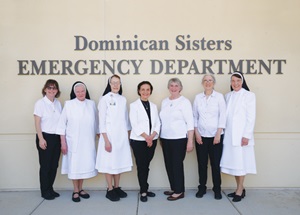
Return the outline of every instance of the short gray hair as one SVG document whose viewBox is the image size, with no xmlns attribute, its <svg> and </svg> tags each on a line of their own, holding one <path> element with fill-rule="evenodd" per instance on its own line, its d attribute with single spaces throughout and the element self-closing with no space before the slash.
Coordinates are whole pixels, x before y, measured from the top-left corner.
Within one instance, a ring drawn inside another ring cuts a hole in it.
<svg viewBox="0 0 300 215">
<path fill-rule="evenodd" d="M 168 90 L 169 88 L 172 83 L 176 83 L 177 84 L 181 87 L 180 91 L 184 90 L 183 89 L 183 86 L 181 81 L 177 78 L 171 78 L 168 82 Z"/>
<path fill-rule="evenodd" d="M 203 85 L 204 78 L 208 76 L 212 78 L 214 83 L 216 83 L 216 79 L 215 79 L 214 75 L 210 74 L 205 74 L 202 79 L 202 83 Z"/>
</svg>

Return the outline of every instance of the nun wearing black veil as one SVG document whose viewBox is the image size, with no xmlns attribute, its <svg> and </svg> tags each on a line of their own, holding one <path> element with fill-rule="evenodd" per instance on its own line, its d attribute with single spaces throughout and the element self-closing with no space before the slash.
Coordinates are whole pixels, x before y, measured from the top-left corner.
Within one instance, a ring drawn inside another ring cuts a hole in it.
<svg viewBox="0 0 300 215">
<path fill-rule="evenodd" d="M 256 100 L 254 92 L 250 92 L 242 73 L 238 72 L 234 72 L 231 76 L 231 91 L 225 95 L 226 105 L 227 103 L 226 116 L 226 127 L 224 135 L 222 160 L 220 164 L 221 168 L 221 172 L 234 176 L 237 184 L 235 192 L 228 194 L 228 197 L 233 197 L 232 201 L 237 202 L 241 201 L 246 196 L 246 192 L 244 186 L 244 179 L 247 174 L 256 174 L 256 165 L 254 149 L 254 129 L 256 114 Z"/>
<path fill-rule="evenodd" d="M 83 190 L 83 180 L 96 176 L 97 172 L 95 168 L 96 152 L 95 144 L 96 134 L 98 134 L 98 116 L 95 102 L 90 99 L 88 91 L 84 83 L 80 82 L 75 82 L 72 87 L 69 101 L 66 101 L 60 118 L 56 132 L 61 136 L 61 150 L 63 154 L 62 163 L 62 167 L 61 174 L 68 174 L 68 178 L 72 180 L 74 189 L 72 196 L 72 200 L 75 202 L 80 202 L 80 197 L 85 198 L 90 198 L 89 194 Z"/>
<path fill-rule="evenodd" d="M 122 198 L 127 197 L 127 193 L 120 188 L 120 182 L 121 174 L 132 170 L 132 160 L 129 141 L 129 132 L 131 128 L 128 115 L 126 98 L 122 94 L 122 87 L 121 78 L 117 75 L 113 75 L 108 80 L 107 86 L 98 104 L 99 116 L 99 124 L 101 136 L 100 136 L 99 140 L 96 163 L 96 168 L 100 173 L 104 173 L 107 184 L 107 189 L 106 198 L 112 201 L 118 201 Z"/>
</svg>

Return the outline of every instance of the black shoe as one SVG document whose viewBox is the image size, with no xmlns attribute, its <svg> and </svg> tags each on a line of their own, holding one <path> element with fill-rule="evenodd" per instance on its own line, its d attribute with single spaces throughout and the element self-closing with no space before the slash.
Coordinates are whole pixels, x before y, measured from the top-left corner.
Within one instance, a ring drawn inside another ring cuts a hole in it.
<svg viewBox="0 0 300 215">
<path fill-rule="evenodd" d="M 234 197 L 235 196 L 235 192 L 227 194 L 228 197 Z"/>
<path fill-rule="evenodd" d="M 77 192 L 73 192 L 72 197 L 72 201 L 75 202 L 80 202 L 80 200 L 79 193 Z M 77 193 L 78 197 L 74 197 L 74 195 L 76 195 Z"/>
<path fill-rule="evenodd" d="M 246 192 L 244 188 L 242 194 L 242 198 L 244 198 L 246 196 Z"/>
<path fill-rule="evenodd" d="M 79 196 L 85 199 L 91 198 L 89 197 L 91 196 L 87 193 L 83 190 L 82 190 L 80 191 L 79 192 Z M 84 194 L 81 192 L 85 192 Z"/>
<path fill-rule="evenodd" d="M 218 200 L 222 199 L 222 195 L 221 192 L 216 192 L 214 193 L 214 197 L 217 201 Z"/>
<path fill-rule="evenodd" d="M 233 193 L 230 193 L 226 196 L 230 197 L 234 197 L 236 195 L 234 191 Z M 243 199 L 246 195 L 246 192 L 244 188 L 241 196 Z"/>
<path fill-rule="evenodd" d="M 203 190 L 202 189 L 198 190 L 198 192 L 196 194 L 197 199 L 198 198 L 202 198 L 204 195 L 205 193 L 206 195 L 206 190 Z"/>
<path fill-rule="evenodd" d="M 61 195 L 53 190 L 52 191 L 51 189 L 50 194 L 55 197 L 59 197 Z"/>
<path fill-rule="evenodd" d="M 240 202 L 241 201 L 243 197 L 238 195 L 235 195 L 232 201 L 235 202 Z"/>
<path fill-rule="evenodd" d="M 44 192 L 46 193 L 42 194 L 42 197 L 47 200 L 52 200 L 56 198 L 49 192 Z"/>
<path fill-rule="evenodd" d="M 146 194 L 146 195 L 143 196 L 141 193 L 140 198 L 140 200 L 143 202 L 147 202 L 148 198 L 147 199 L 147 195 L 146 193 L 142 193 L 144 194 Z"/>
<path fill-rule="evenodd" d="M 115 201 L 119 201 L 120 199 L 120 197 L 116 194 L 115 189 L 111 189 L 113 190 L 108 191 L 110 190 L 107 190 L 106 197 L 107 198 L 112 201 L 115 202 Z"/>
<path fill-rule="evenodd" d="M 121 198 L 123 198 L 127 197 L 127 193 L 123 191 L 120 187 L 116 188 L 113 189 L 117 195 Z"/>
<path fill-rule="evenodd" d="M 147 194 L 148 197 L 155 197 L 157 195 L 155 193 L 148 191 Z"/>
</svg>

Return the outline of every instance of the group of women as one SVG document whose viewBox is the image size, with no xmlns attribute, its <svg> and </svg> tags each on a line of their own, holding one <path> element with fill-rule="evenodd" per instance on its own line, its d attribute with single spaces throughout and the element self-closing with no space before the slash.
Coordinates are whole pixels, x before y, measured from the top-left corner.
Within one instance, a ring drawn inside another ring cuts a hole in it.
<svg viewBox="0 0 300 215">
<path fill-rule="evenodd" d="M 128 195 L 121 189 L 120 184 L 121 173 L 131 171 L 132 167 L 131 147 L 136 161 L 138 181 L 140 188 L 140 200 L 145 203 L 149 197 L 154 197 L 155 193 L 149 191 L 148 177 L 150 163 L 153 157 L 159 136 L 163 153 L 165 166 L 170 185 L 170 189 L 164 193 L 169 201 L 173 201 L 184 198 L 185 188 L 183 163 L 187 152 L 193 151 L 195 141 L 198 162 L 199 182 L 198 191 L 196 197 L 201 198 L 206 192 L 208 158 L 211 164 L 215 199 L 221 199 L 221 172 L 235 176 L 237 186 L 236 191 L 227 195 L 237 202 L 245 197 L 244 179 L 246 174 L 256 174 L 253 133 L 255 120 L 255 94 L 249 91 L 242 73 L 236 72 L 231 75 L 231 91 L 225 97 L 214 90 L 215 78 L 211 75 L 204 75 L 202 81 L 204 92 L 196 95 L 193 106 L 187 98 L 181 95 L 183 88 L 181 81 L 177 78 L 170 79 L 168 83 L 169 96 L 162 101 L 160 113 L 155 104 L 149 101 L 153 88 L 151 82 L 145 81 L 138 84 L 137 89 L 138 99 L 130 104 L 130 110 L 128 114 L 126 98 L 122 94 L 122 86 L 121 79 L 118 75 L 114 75 L 108 79 L 108 84 L 99 102 L 97 111 L 95 102 L 90 99 L 86 85 L 80 81 L 73 84 L 71 92 L 70 101 L 66 101 L 63 110 L 57 98 L 61 95 L 57 81 L 50 79 L 46 82 L 42 90 L 43 98 L 35 102 L 34 115 L 36 130 L 36 143 L 39 154 L 40 170 L 40 186 L 42 198 L 50 200 L 60 196 L 53 190 L 53 186 L 61 150 L 63 155 L 62 162 L 62 174 L 68 174 L 68 178 L 72 180 L 74 191 L 71 198 L 75 202 L 79 202 L 81 198 L 91 197 L 83 188 L 83 180 L 96 176 L 98 172 L 104 174 L 107 184 L 106 198 L 112 201 L 118 201 Z M 95 145 L 96 136 L 100 137 L 97 152 Z"/>
</svg>

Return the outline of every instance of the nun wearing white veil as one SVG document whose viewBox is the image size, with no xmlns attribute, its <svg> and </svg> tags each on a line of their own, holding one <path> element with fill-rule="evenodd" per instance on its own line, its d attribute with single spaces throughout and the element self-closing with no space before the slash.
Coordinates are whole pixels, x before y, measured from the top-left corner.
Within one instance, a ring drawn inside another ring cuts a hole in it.
<svg viewBox="0 0 300 215">
<path fill-rule="evenodd" d="M 121 189 L 120 184 L 121 173 L 127 172 L 132 170 L 132 160 L 129 141 L 129 134 L 131 127 L 129 120 L 127 108 L 127 100 L 122 94 L 122 85 L 120 76 L 116 75 L 112 75 L 108 80 L 107 86 L 98 104 L 99 118 L 99 130 L 101 135 L 99 141 L 96 162 L 96 168 L 100 173 L 104 173 L 107 184 L 107 189 L 106 198 L 112 201 L 118 201 L 122 198 L 127 197 L 127 193 Z"/>
<path fill-rule="evenodd" d="M 227 103 L 226 116 L 226 127 L 224 135 L 222 159 L 220 164 L 221 168 L 221 172 L 235 176 L 235 178 L 237 185 L 235 192 L 228 194 L 229 197 L 233 197 L 233 202 L 239 202 L 245 197 L 246 193 L 244 186 L 244 179 L 247 174 L 256 174 L 256 165 L 254 149 L 254 129 L 256 114 L 256 100 L 254 92 L 250 92 L 242 73 L 238 72 L 234 72 L 231 76 L 231 91 L 225 95 L 226 105 Z"/>
<path fill-rule="evenodd" d="M 83 190 L 83 180 L 96 176 L 97 172 L 95 168 L 96 154 L 96 149 L 95 145 L 96 135 L 99 133 L 98 128 L 98 116 L 95 102 L 89 99 L 89 95 L 85 84 L 81 82 L 75 82 L 72 88 L 71 94 L 70 96 L 72 100 L 66 101 L 60 118 L 56 132 L 61 136 L 61 150 L 63 154 L 62 163 L 62 174 L 68 174 L 68 178 L 72 180 L 74 189 L 72 196 L 72 200 L 75 202 L 79 202 L 81 197 L 86 199 L 90 197 L 88 193 Z"/>
</svg>

